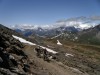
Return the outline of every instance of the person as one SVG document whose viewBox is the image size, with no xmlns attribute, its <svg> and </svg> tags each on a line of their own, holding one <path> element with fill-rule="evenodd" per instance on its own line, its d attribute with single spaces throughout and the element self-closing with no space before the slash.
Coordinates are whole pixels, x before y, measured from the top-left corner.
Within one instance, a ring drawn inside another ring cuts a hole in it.
<svg viewBox="0 0 100 75">
<path fill-rule="evenodd" d="M 24 63 L 23 66 L 23 70 L 26 72 L 30 72 L 30 66 L 28 64 Z"/>
<path fill-rule="evenodd" d="M 43 49 L 43 59 L 46 61 L 48 61 L 48 53 L 46 49 L 47 48 Z"/>
<path fill-rule="evenodd" d="M 39 57 L 41 57 L 41 51 L 40 47 L 36 47 L 38 48 L 35 48 L 35 51 L 38 53 L 36 55 Z"/>
</svg>

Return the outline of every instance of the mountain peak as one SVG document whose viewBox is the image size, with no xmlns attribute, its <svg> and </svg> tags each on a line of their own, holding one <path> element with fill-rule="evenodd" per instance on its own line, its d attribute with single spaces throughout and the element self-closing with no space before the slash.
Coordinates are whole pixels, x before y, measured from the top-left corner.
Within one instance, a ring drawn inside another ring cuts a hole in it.
<svg viewBox="0 0 100 75">
<path fill-rule="evenodd" d="M 80 17 L 70 18 L 66 20 L 60 20 L 55 23 L 51 25 L 40 25 L 42 26 L 37 25 L 23 24 L 19 25 L 15 25 L 10 28 L 15 29 L 19 29 L 23 30 L 32 29 L 30 30 L 34 29 L 32 30 L 40 28 L 43 29 L 47 29 L 48 30 L 58 28 L 63 26 L 64 27 L 74 27 L 78 29 L 83 29 L 81 30 L 86 29 L 96 26 L 94 25 L 98 25 L 100 22 L 100 16 L 94 16 L 86 17 L 82 16 Z"/>
</svg>

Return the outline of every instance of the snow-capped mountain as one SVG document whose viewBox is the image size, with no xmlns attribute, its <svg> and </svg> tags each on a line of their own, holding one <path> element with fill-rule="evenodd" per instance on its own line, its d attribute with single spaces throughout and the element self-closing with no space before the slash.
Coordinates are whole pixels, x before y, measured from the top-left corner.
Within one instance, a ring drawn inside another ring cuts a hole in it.
<svg viewBox="0 0 100 75">
<path fill-rule="evenodd" d="M 83 16 L 81 17 L 72 18 L 65 20 L 60 20 L 55 23 L 51 25 L 44 25 L 38 26 L 40 25 L 31 25 L 25 24 L 12 26 L 11 28 L 15 30 L 20 32 L 21 29 L 22 33 L 30 35 L 32 34 L 32 32 L 37 34 L 40 35 L 49 35 L 51 34 L 49 33 L 54 34 L 57 32 L 64 32 L 65 31 L 76 32 L 86 29 L 91 28 L 99 24 L 100 24 L 100 16 L 98 16 L 84 17 Z"/>
<path fill-rule="evenodd" d="M 93 27 L 98 24 L 100 23 L 100 16 L 96 17 L 97 16 L 93 17 L 82 17 L 72 18 L 65 20 L 60 20 L 56 22 L 55 26 L 57 27 L 61 26 L 68 27 L 74 27 L 78 29 L 83 29 L 81 30 L 86 29 Z"/>
<path fill-rule="evenodd" d="M 83 17 L 80 17 L 72 18 L 64 20 L 60 20 L 55 23 L 51 25 L 44 25 L 38 26 L 40 25 L 29 25 L 27 24 L 15 25 L 10 28 L 15 29 L 19 29 L 23 30 L 30 29 L 36 29 L 40 28 L 45 29 L 54 29 L 59 27 L 63 27 L 61 26 L 66 27 L 73 27 L 81 29 L 87 29 L 91 27 L 93 27 L 99 23 L 100 23 L 100 16 L 96 16 L 86 17 L 81 16 Z"/>
<path fill-rule="evenodd" d="M 19 29 L 23 31 L 28 29 L 32 30 L 30 29 L 36 29 L 37 27 L 37 25 L 32 25 L 22 24 L 20 25 L 14 25 L 10 27 L 13 29 Z"/>
</svg>

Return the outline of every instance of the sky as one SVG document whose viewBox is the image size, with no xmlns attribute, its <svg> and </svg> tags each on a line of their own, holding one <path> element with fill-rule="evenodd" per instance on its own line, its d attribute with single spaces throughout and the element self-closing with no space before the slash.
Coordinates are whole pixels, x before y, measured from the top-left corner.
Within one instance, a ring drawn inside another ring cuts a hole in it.
<svg viewBox="0 0 100 75">
<path fill-rule="evenodd" d="M 75 17 L 86 16 L 86 17 L 89 16 L 94 16 L 92 15 L 100 16 L 100 0 L 0 0 L 0 24 L 2 24 L 7 26 L 19 24 L 25 24 L 38 25 L 42 25 L 51 24 L 59 20 L 61 20 Z"/>
</svg>

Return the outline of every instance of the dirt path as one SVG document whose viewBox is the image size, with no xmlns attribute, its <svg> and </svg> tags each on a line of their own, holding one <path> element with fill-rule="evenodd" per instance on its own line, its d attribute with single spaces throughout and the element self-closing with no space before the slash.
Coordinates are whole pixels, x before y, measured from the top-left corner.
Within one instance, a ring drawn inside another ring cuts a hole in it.
<svg viewBox="0 0 100 75">
<path fill-rule="evenodd" d="M 36 75 L 86 75 L 88 74 L 83 74 L 83 73 L 76 69 L 71 68 L 67 66 L 66 66 L 60 62 L 53 61 L 49 62 L 44 61 L 42 58 L 38 58 L 36 55 L 34 49 L 33 51 L 34 47 L 32 46 L 26 46 L 24 50 L 25 50 L 25 51 L 29 56 L 29 57 L 31 60 L 31 62 L 32 60 L 35 66 L 33 68 L 34 72 L 39 73 Z"/>
</svg>

